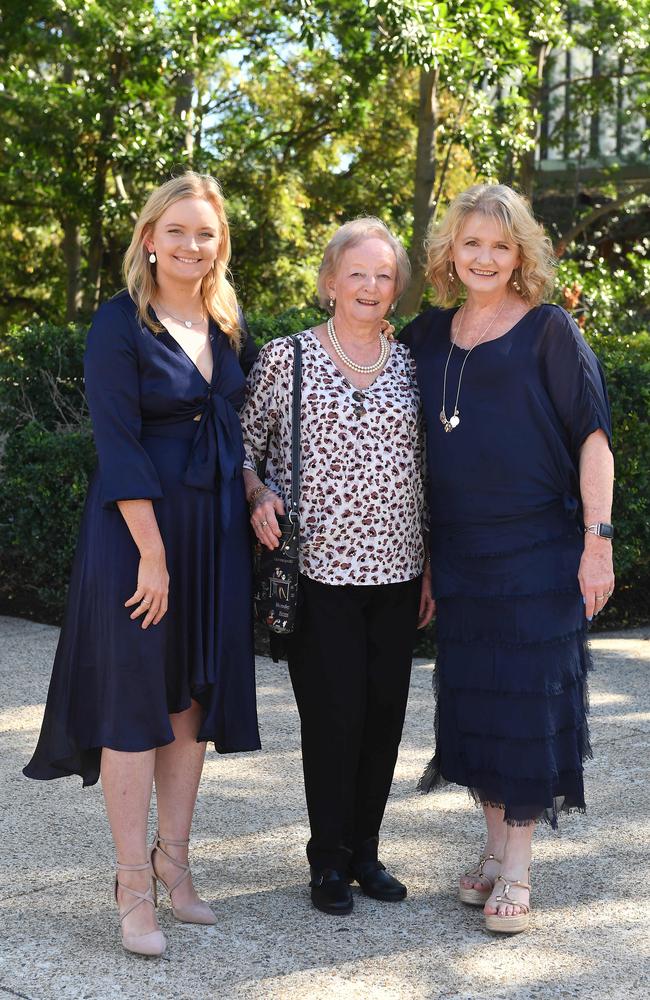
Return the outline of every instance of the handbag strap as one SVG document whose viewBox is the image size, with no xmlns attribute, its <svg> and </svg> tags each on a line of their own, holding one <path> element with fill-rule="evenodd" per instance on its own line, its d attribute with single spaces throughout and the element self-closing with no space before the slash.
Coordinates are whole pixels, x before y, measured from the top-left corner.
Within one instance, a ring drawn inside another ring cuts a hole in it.
<svg viewBox="0 0 650 1000">
<path fill-rule="evenodd" d="M 292 396 L 291 449 L 291 496 L 289 510 L 289 517 L 292 522 L 298 519 L 300 488 L 300 433 L 301 399 L 302 355 L 302 346 L 298 333 L 290 338 L 293 342 L 294 354 Z"/>
</svg>

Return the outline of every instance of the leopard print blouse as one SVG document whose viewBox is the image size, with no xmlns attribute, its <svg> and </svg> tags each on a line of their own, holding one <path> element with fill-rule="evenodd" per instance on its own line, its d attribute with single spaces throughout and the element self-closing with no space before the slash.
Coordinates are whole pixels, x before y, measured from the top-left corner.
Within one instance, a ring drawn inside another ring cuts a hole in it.
<svg viewBox="0 0 650 1000">
<path fill-rule="evenodd" d="M 303 350 L 301 410 L 300 571 L 313 580 L 332 585 L 372 585 L 407 581 L 421 574 L 424 562 L 423 526 L 425 502 L 423 428 L 414 364 L 406 347 L 393 341 L 388 363 L 369 388 L 362 390 L 362 403 L 352 397 L 356 389 L 337 368 L 312 330 L 299 334 Z M 255 471 L 266 450 L 267 432 L 271 432 L 265 482 L 287 502 L 291 483 L 291 415 L 293 346 L 290 338 L 279 338 L 264 346 L 249 376 L 247 399 L 241 413 L 247 468 Z"/>
</svg>

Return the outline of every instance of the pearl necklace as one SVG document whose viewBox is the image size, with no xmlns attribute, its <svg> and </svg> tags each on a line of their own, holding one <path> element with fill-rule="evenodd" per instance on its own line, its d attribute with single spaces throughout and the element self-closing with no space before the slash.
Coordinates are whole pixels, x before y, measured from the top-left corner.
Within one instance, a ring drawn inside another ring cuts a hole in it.
<svg viewBox="0 0 650 1000">
<path fill-rule="evenodd" d="M 343 350 L 339 342 L 335 331 L 333 319 L 329 318 L 327 322 L 327 331 L 335 351 L 341 361 L 348 367 L 357 373 L 366 374 L 377 372 L 383 368 L 389 358 L 391 350 L 390 344 L 381 330 L 379 334 L 380 346 L 380 351 L 378 359 L 372 365 L 360 365 L 350 359 Z"/>
<path fill-rule="evenodd" d="M 504 298 L 499 308 L 494 315 L 488 325 L 474 343 L 471 348 L 467 351 L 460 370 L 456 397 L 452 416 L 448 418 L 446 412 L 447 371 L 452 352 L 460 334 L 465 311 L 465 305 L 461 306 L 460 317 L 456 333 L 452 340 L 444 371 L 442 398 L 442 407 L 439 417 L 446 433 L 453 431 L 460 424 L 460 414 L 458 408 L 459 397 L 464 368 L 470 354 L 485 336 L 498 317 L 505 306 L 506 298 Z"/>
<path fill-rule="evenodd" d="M 169 317 L 173 319 L 177 322 L 182 323 L 187 329 L 191 329 L 195 324 L 197 325 L 204 322 L 205 317 L 202 313 L 200 320 L 182 319 L 176 316 L 160 301 L 160 304 Z"/>
</svg>

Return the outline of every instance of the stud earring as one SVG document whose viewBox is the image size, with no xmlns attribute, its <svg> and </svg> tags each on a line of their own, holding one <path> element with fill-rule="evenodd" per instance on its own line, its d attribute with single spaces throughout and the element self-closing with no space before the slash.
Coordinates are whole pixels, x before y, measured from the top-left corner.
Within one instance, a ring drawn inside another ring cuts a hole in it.
<svg viewBox="0 0 650 1000">
<path fill-rule="evenodd" d="M 156 254 L 152 251 L 149 255 L 149 261 L 151 264 L 155 264 L 157 260 Z"/>
</svg>

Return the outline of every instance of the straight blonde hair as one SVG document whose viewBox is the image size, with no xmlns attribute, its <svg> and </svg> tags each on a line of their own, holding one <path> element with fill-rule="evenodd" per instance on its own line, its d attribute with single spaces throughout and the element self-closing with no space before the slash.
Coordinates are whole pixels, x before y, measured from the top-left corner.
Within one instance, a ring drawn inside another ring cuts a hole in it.
<svg viewBox="0 0 650 1000">
<path fill-rule="evenodd" d="M 228 267 L 231 254 L 230 234 L 223 195 L 219 183 L 211 176 L 189 171 L 166 182 L 150 194 L 137 220 L 129 247 L 124 257 L 123 272 L 129 294 L 136 304 L 139 319 L 154 331 L 161 332 L 164 328 L 152 316 L 150 308 L 158 288 L 155 275 L 156 264 L 151 264 L 145 242 L 150 236 L 155 224 L 169 207 L 181 199 L 190 198 L 204 199 L 210 202 L 219 219 L 219 247 L 214 265 L 202 281 L 201 293 L 205 309 L 229 338 L 234 348 L 239 349 L 241 334 L 238 303 Z"/>
<path fill-rule="evenodd" d="M 431 231 L 426 242 L 427 262 L 427 277 L 433 286 L 437 301 L 444 306 L 451 306 L 458 301 L 463 287 L 451 260 L 452 246 L 469 215 L 475 212 L 493 218 L 501 225 L 504 235 L 518 247 L 521 263 L 510 278 L 509 286 L 532 306 L 538 305 L 552 290 L 555 276 L 554 269 L 555 261 L 551 242 L 543 228 L 535 219 L 528 201 L 510 187 L 500 184 L 474 185 L 460 194 L 452 201 L 440 223 Z"/>
</svg>

